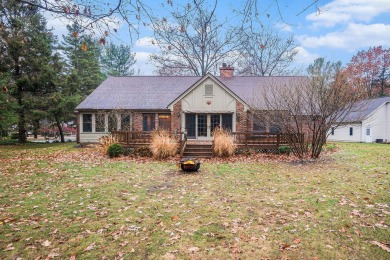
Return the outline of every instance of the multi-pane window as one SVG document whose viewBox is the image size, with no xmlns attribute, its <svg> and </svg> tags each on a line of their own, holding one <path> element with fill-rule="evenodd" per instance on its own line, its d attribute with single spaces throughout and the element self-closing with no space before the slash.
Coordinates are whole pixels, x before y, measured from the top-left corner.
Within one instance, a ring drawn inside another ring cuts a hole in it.
<svg viewBox="0 0 390 260">
<path fill-rule="evenodd" d="M 233 123 L 232 121 L 233 119 L 233 115 L 231 114 L 222 114 L 222 128 L 226 130 L 232 131 L 232 127 Z"/>
<path fill-rule="evenodd" d="M 109 114 L 108 117 L 108 130 L 109 132 L 118 130 L 118 119 L 116 114 Z"/>
<path fill-rule="evenodd" d="M 171 115 L 169 114 L 160 114 L 158 115 L 159 125 L 159 129 L 170 131 L 171 127 Z"/>
<path fill-rule="evenodd" d="M 352 136 L 353 134 L 353 127 L 350 127 L 349 130 L 349 135 Z"/>
<path fill-rule="evenodd" d="M 211 125 L 210 124 L 211 128 L 210 130 L 211 132 L 212 135 L 213 133 L 217 127 L 220 127 L 220 115 L 218 114 L 214 115 L 211 115 L 210 121 Z"/>
<path fill-rule="evenodd" d="M 370 133 L 370 128 L 367 128 L 366 131 L 366 135 L 368 136 L 372 135 Z"/>
<path fill-rule="evenodd" d="M 92 132 L 92 114 L 83 114 L 83 118 L 82 116 L 83 122 L 83 132 Z"/>
<path fill-rule="evenodd" d="M 334 135 L 335 129 L 333 126 L 331 129 L 331 135 Z"/>
<path fill-rule="evenodd" d="M 143 114 L 143 131 L 151 131 L 155 129 L 155 114 Z"/>
<path fill-rule="evenodd" d="M 130 131 L 131 129 L 131 124 L 130 115 L 128 114 L 121 114 L 121 130 L 124 131 Z"/>
<path fill-rule="evenodd" d="M 95 114 L 95 132 L 105 132 L 105 114 Z"/>
</svg>

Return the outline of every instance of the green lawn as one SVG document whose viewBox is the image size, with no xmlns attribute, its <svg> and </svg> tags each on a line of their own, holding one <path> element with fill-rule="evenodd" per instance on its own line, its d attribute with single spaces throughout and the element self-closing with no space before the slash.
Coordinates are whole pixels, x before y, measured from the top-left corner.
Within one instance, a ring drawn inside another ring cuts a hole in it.
<svg viewBox="0 0 390 260">
<path fill-rule="evenodd" d="M 251 158 L 240 157 L 230 161 L 210 160 L 202 163 L 200 172 L 189 174 L 178 171 L 174 161 L 156 162 L 149 159 L 135 159 L 127 158 L 109 159 L 94 148 L 73 148 L 74 144 L 33 144 L 10 146 L 0 146 L 0 259 L 33 259 L 37 258 L 78 259 L 106 258 L 143 259 L 221 259 L 229 258 L 252 259 L 268 258 L 279 259 L 389 259 L 390 225 L 390 145 L 380 144 L 346 144 L 338 143 L 336 152 L 326 154 L 317 162 L 300 162 L 276 155 Z"/>
</svg>

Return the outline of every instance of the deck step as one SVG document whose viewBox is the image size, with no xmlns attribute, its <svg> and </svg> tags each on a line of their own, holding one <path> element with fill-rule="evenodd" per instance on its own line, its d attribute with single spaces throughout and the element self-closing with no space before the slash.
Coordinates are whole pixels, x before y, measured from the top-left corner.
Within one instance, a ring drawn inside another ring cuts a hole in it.
<svg viewBox="0 0 390 260">
<path fill-rule="evenodd" d="M 196 157 L 201 158 L 199 157 L 208 158 L 212 157 L 213 153 L 212 152 L 212 145 L 210 144 L 187 144 L 185 150 L 183 154 L 183 157 Z"/>
</svg>

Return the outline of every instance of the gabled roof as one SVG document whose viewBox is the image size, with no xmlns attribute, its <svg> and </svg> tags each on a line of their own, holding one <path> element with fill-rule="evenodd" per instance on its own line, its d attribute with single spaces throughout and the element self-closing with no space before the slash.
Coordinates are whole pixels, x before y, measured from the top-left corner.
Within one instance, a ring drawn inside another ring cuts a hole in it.
<svg viewBox="0 0 390 260">
<path fill-rule="evenodd" d="M 182 98 L 205 81 L 205 80 L 209 78 L 216 82 L 217 83 L 226 91 L 230 94 L 236 99 L 245 104 L 248 104 L 239 96 L 238 96 L 232 91 L 224 84 L 221 81 L 222 78 L 220 76 L 218 80 L 218 78 L 209 73 L 208 73 L 203 77 L 201 78 L 191 86 L 179 96 L 175 98 L 172 102 L 170 102 L 168 106 L 169 106 L 174 103 L 178 100 Z"/>
<path fill-rule="evenodd" d="M 351 110 L 343 121 L 344 123 L 351 122 L 361 122 L 365 119 L 367 118 L 375 112 L 378 108 L 387 103 L 390 103 L 390 97 L 382 97 L 380 98 L 372 99 L 368 100 L 364 100 L 357 102 Z"/>
<path fill-rule="evenodd" d="M 236 76 L 229 78 L 207 75 L 203 77 L 195 76 L 149 76 L 109 77 L 102 83 L 83 101 L 76 107 L 76 110 L 92 110 L 115 109 L 150 110 L 163 110 L 167 109 L 168 105 L 192 87 L 199 81 L 207 77 L 211 77 L 219 82 L 237 97 L 247 104 L 253 104 L 253 98 L 257 96 L 261 89 L 267 89 L 271 87 L 288 86 L 298 85 L 304 79 L 308 79 L 305 77 L 270 77 L 248 76 Z"/>
</svg>

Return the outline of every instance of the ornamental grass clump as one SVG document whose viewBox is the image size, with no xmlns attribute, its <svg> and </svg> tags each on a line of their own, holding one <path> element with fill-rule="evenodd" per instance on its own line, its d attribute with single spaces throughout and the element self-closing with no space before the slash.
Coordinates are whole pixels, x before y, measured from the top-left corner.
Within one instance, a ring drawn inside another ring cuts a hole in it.
<svg viewBox="0 0 390 260">
<path fill-rule="evenodd" d="M 213 151 L 215 156 L 222 157 L 226 157 L 231 156 L 234 154 L 236 147 L 232 136 L 230 132 L 226 130 L 217 128 L 214 132 L 214 144 Z"/>
<path fill-rule="evenodd" d="M 152 153 L 154 158 L 161 159 L 167 158 L 173 156 L 177 153 L 178 147 L 178 143 L 172 138 L 168 135 L 170 134 L 165 131 L 155 131 L 152 136 L 152 141 L 150 147 L 150 149 Z"/>
<path fill-rule="evenodd" d="M 101 145 L 101 149 L 103 153 L 108 153 L 108 148 L 113 144 L 114 144 L 118 143 L 117 139 L 110 134 L 110 135 L 100 137 L 98 140 Z"/>
</svg>

